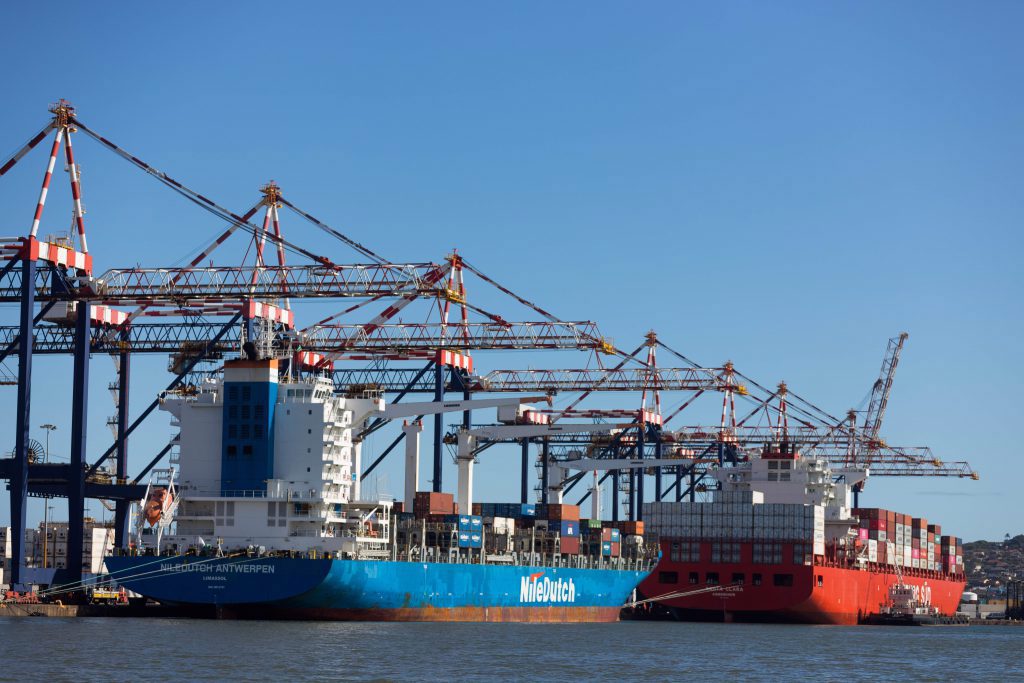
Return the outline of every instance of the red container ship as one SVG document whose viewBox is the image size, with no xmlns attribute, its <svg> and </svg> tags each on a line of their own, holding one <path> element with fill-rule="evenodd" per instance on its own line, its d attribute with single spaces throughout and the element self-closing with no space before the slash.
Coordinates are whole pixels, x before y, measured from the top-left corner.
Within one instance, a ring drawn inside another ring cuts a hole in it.
<svg viewBox="0 0 1024 683">
<path fill-rule="evenodd" d="M 656 568 L 638 589 L 644 599 L 652 600 L 675 618 L 690 620 L 785 622 L 854 625 L 890 609 L 892 587 L 902 582 L 919 603 L 934 606 L 940 615 L 953 616 L 965 586 L 961 540 L 941 533 L 941 528 L 923 519 L 881 509 L 851 508 L 852 488 L 868 479 L 869 468 L 831 469 L 826 461 L 802 456 L 785 444 L 750 462 L 719 470 L 715 475 L 721 485 L 712 502 L 651 503 L 643 506 L 647 530 L 658 536 L 663 556 Z"/>
</svg>

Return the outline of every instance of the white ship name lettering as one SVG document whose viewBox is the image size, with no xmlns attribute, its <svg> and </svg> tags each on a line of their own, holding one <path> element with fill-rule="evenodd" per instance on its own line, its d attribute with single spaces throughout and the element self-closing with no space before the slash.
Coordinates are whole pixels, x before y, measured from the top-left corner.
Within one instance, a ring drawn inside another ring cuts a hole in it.
<svg viewBox="0 0 1024 683">
<path fill-rule="evenodd" d="M 576 592 L 575 585 L 571 578 L 567 580 L 561 578 L 553 580 L 543 576 L 544 572 L 539 572 L 526 577 L 522 577 L 520 587 L 520 602 L 528 603 L 532 602 L 549 603 L 575 603 Z"/>
<path fill-rule="evenodd" d="M 174 564 L 160 564 L 160 570 L 169 572 L 234 573 L 241 573 L 274 574 L 276 567 L 268 564 L 215 564 L 198 562 L 200 563 Z"/>
</svg>

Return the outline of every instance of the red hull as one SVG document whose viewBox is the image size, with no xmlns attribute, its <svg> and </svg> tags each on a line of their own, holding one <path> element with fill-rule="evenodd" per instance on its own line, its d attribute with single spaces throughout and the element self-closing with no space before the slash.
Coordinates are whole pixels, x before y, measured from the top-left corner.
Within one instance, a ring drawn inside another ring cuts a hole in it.
<svg viewBox="0 0 1024 683">
<path fill-rule="evenodd" d="M 664 556 L 650 576 L 640 585 L 639 591 L 649 598 L 708 587 L 709 576 L 723 587 L 738 581 L 744 582 L 738 590 L 707 593 L 684 597 L 668 598 L 659 602 L 680 618 L 734 621 L 772 621 L 848 625 L 858 624 L 869 615 L 878 613 L 887 600 L 889 587 L 897 582 L 894 567 L 872 564 L 867 570 L 826 564 L 819 555 L 814 565 L 778 564 L 687 562 L 672 562 L 665 547 Z M 904 580 L 907 585 L 929 586 L 932 602 L 944 616 L 955 613 L 965 586 L 965 577 L 933 571 L 903 569 Z M 787 546 L 784 558 L 792 558 Z"/>
</svg>

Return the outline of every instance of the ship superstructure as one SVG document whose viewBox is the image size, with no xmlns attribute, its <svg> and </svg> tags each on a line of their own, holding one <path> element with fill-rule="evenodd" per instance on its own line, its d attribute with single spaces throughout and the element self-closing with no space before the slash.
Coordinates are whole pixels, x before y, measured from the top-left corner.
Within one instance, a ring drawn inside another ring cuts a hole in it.
<svg viewBox="0 0 1024 683">
<path fill-rule="evenodd" d="M 181 501 L 175 515 L 176 529 L 163 537 L 157 547 L 184 548 L 216 539 L 223 545 L 264 547 L 283 550 L 354 553 L 386 549 L 390 533 L 390 500 L 362 501 L 360 484 L 361 442 L 353 437 L 353 426 L 362 425 L 368 416 L 383 412 L 384 400 L 374 395 L 335 396 L 330 380 L 315 377 L 305 382 L 279 377 L 278 360 L 232 361 L 225 366 L 223 380 L 207 380 L 196 393 L 167 396 L 160 407 L 173 415 L 180 434 L 177 486 Z"/>
</svg>

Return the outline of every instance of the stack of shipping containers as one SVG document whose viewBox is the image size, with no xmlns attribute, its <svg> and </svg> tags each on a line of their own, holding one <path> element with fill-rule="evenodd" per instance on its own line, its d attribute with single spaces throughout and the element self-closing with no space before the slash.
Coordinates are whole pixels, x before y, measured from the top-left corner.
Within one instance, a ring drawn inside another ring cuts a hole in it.
<svg viewBox="0 0 1024 683">
<path fill-rule="evenodd" d="M 961 538 L 941 535 L 941 525 L 928 524 L 927 520 L 879 508 L 859 508 L 852 511 L 859 518 L 858 541 L 867 547 L 867 560 L 881 564 L 898 565 L 905 568 L 959 575 L 963 573 L 963 550 Z"/>
<path fill-rule="evenodd" d="M 801 504 L 763 503 L 763 494 L 754 491 L 733 492 L 717 491 L 713 503 L 686 502 L 645 504 L 644 511 L 645 519 L 651 532 L 662 537 L 706 541 L 717 540 L 753 543 L 753 561 L 757 562 L 760 555 L 781 553 L 782 542 L 806 545 L 809 552 L 820 556 L 825 553 L 825 530 L 824 507 Z"/>
</svg>

